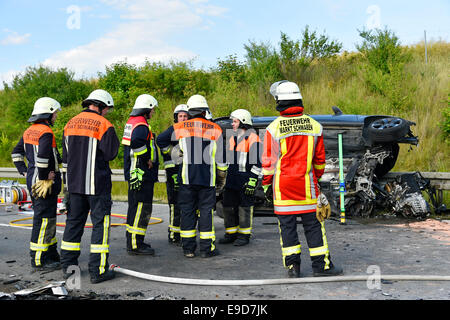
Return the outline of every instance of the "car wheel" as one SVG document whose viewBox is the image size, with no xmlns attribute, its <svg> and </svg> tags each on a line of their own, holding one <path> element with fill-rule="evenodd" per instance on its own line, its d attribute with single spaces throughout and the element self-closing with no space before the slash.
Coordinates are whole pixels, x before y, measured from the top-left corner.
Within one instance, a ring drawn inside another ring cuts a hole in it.
<svg viewBox="0 0 450 320">
<path fill-rule="evenodd" d="M 369 137 L 372 142 L 377 142 L 381 143 L 394 142 L 408 133 L 410 125 L 407 121 L 401 118 L 391 117 L 393 118 L 385 118 L 379 119 L 374 121 L 369 125 L 368 130 Z"/>
</svg>

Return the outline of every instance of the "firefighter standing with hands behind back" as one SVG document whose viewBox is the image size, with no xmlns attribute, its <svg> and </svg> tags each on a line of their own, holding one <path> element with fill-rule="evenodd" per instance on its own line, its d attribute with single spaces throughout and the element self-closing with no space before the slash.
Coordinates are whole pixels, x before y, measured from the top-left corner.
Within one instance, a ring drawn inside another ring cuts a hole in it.
<svg viewBox="0 0 450 320">
<path fill-rule="evenodd" d="M 28 121 L 33 124 L 24 132 L 22 137 L 12 152 L 12 159 L 20 174 L 26 176 L 28 190 L 31 195 L 34 212 L 30 246 L 31 266 L 38 270 L 54 270 L 60 268 L 60 259 L 57 249 L 56 229 L 57 203 L 57 197 L 61 190 L 61 177 L 58 166 L 60 159 L 56 146 L 54 134 L 51 128 L 61 107 L 58 101 L 48 97 L 42 97 L 35 102 L 32 114 Z M 28 168 L 24 161 L 26 156 Z"/>
<path fill-rule="evenodd" d="M 261 174 L 260 152 L 262 148 L 259 138 L 252 126 L 251 114 L 247 110 L 241 109 L 237 109 L 231 113 L 230 117 L 232 120 L 233 134 L 229 139 L 227 146 L 227 158 L 228 168 L 227 179 L 223 196 L 223 209 L 225 229 L 225 234 L 224 238 L 218 240 L 220 244 L 232 243 L 236 246 L 248 245 L 252 229 L 254 194 L 258 179 Z"/>
<path fill-rule="evenodd" d="M 297 217 L 301 217 L 303 226 L 309 249 L 314 276 L 332 276 L 342 274 L 342 269 L 332 264 L 325 231 L 323 212 L 317 209 L 317 199 L 319 195 L 318 181 L 324 172 L 325 166 L 325 154 L 322 127 L 318 122 L 303 113 L 302 97 L 297 84 L 284 80 L 272 84 L 270 91 L 275 98 L 280 116 L 273 121 L 267 128 L 264 140 L 264 150 L 262 160 L 263 176 L 263 187 L 266 194 L 273 194 L 274 211 L 279 221 L 283 263 L 288 270 L 289 277 L 300 277 L 300 258 L 301 248 L 297 231 Z"/>
<path fill-rule="evenodd" d="M 63 143 L 63 166 L 66 170 L 65 180 L 70 196 L 69 204 L 70 208 L 67 213 L 66 225 L 61 246 L 61 262 L 63 269 L 64 277 L 69 278 L 68 267 L 72 265 L 78 265 L 78 258 L 81 252 L 81 239 L 89 212 L 93 226 L 92 230 L 89 263 L 90 282 L 97 283 L 114 278 L 114 271 L 110 270 L 108 262 L 109 248 L 110 217 L 112 204 L 111 197 L 111 171 L 109 164 L 117 155 L 119 147 L 119 141 L 113 126 L 104 116 L 114 107 L 113 99 L 109 93 L 101 89 L 96 89 L 82 103 L 84 110 L 69 121 L 64 128 Z"/>
<path fill-rule="evenodd" d="M 128 181 L 128 205 L 126 235 L 127 252 L 131 255 L 154 255 L 154 250 L 149 243 L 144 243 L 144 241 L 149 221 L 151 217 L 154 186 L 154 183 L 158 181 L 158 153 L 153 134 L 147 120 L 151 119 L 155 108 L 158 104 L 157 100 L 152 96 L 148 94 L 141 94 L 136 100 L 128 121 L 125 126 L 122 142 L 124 146 L 124 170 L 125 180 Z"/>
</svg>

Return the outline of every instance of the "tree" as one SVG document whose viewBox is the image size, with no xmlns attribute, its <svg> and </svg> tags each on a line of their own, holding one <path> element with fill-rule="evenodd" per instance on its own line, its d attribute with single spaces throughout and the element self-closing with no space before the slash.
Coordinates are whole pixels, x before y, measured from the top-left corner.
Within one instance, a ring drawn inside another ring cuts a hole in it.
<svg viewBox="0 0 450 320">
<path fill-rule="evenodd" d="M 35 102 L 38 98 L 46 96 L 56 99 L 63 107 L 78 102 L 87 97 L 89 93 L 93 90 L 94 85 L 86 81 L 80 80 L 74 80 L 74 73 L 65 68 L 60 68 L 56 70 L 41 65 L 37 67 L 28 67 L 23 74 L 19 74 L 14 77 L 10 86 L 4 83 L 6 94 L 10 94 L 10 98 L 7 104 L 8 112 L 11 119 L 15 119 L 26 120 L 31 114 Z"/>
<path fill-rule="evenodd" d="M 363 39 L 362 43 L 356 46 L 357 50 L 362 53 L 370 65 L 372 65 L 375 69 L 379 70 L 384 74 L 389 74 L 393 72 L 393 69 L 409 61 L 411 57 L 401 46 L 399 39 L 394 33 L 394 32 L 386 28 L 383 30 L 379 29 L 371 30 L 358 30 L 359 34 Z"/>
<path fill-rule="evenodd" d="M 310 32 L 308 24 L 306 25 L 301 35 L 300 39 L 295 41 L 290 39 L 285 33 L 281 32 L 280 51 L 281 62 L 285 65 L 289 65 L 298 64 L 302 66 L 309 66 L 313 61 L 331 57 L 339 53 L 342 49 L 342 43 L 335 40 L 330 40 L 326 33 L 318 35 L 316 31 Z"/>
<path fill-rule="evenodd" d="M 278 54 L 270 43 L 262 43 L 264 42 L 257 43 L 253 41 L 249 41 L 249 44 L 245 44 L 244 47 L 247 52 L 246 55 L 247 63 L 249 70 L 247 79 L 250 85 L 262 85 L 279 80 L 282 76 L 280 69 L 280 59 Z"/>
<path fill-rule="evenodd" d="M 238 61 L 236 55 L 229 55 L 223 60 L 218 59 L 218 64 L 217 71 L 219 75 L 223 80 L 228 81 L 236 81 L 241 83 L 245 81 L 245 77 L 246 69 L 244 64 Z"/>
</svg>

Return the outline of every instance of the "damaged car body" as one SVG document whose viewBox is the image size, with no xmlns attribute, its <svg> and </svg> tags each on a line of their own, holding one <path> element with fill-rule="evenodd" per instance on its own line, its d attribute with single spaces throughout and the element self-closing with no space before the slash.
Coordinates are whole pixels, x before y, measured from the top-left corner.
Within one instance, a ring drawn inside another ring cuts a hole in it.
<svg viewBox="0 0 450 320">
<path fill-rule="evenodd" d="M 331 205 L 332 214 L 338 216 L 340 211 L 339 194 L 339 167 L 338 134 L 342 134 L 343 150 L 343 168 L 345 180 L 345 204 L 346 216 L 367 217 L 373 216 L 378 209 L 419 218 L 423 218 L 430 214 L 430 209 L 421 192 L 428 183 L 419 175 L 415 175 L 408 178 L 400 177 L 393 182 L 382 184 L 379 180 L 395 166 L 399 152 L 399 143 L 418 146 L 418 137 L 413 135 L 411 128 L 415 123 L 399 117 L 380 115 L 346 115 L 337 107 L 331 107 L 335 114 L 327 115 L 309 115 L 323 126 L 323 133 L 326 156 L 326 163 L 325 172 L 319 182 L 321 190 L 327 197 Z M 273 214 L 273 204 L 265 198 L 260 181 L 255 193 L 254 215 L 268 215 Z M 263 140 L 266 127 L 277 117 L 252 117 L 253 126 Z M 224 131 L 231 128 L 231 120 L 225 116 L 214 120 Z M 222 217 L 222 208 L 220 196 L 216 208 L 217 214 Z"/>
</svg>

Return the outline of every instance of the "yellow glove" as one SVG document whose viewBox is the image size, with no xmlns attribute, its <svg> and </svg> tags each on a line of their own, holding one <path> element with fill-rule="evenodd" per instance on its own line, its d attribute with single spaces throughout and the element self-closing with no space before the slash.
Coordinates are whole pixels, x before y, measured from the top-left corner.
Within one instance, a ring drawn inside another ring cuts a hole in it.
<svg viewBox="0 0 450 320">
<path fill-rule="evenodd" d="M 36 198 L 40 197 L 44 198 L 49 194 L 51 194 L 51 189 L 53 182 L 53 180 L 38 180 L 32 187 L 32 194 L 34 198 Z"/>
<path fill-rule="evenodd" d="M 331 213 L 331 208 L 329 203 L 326 197 L 323 193 L 320 193 L 317 200 L 316 217 L 319 222 L 322 222 L 330 217 Z"/>
</svg>

